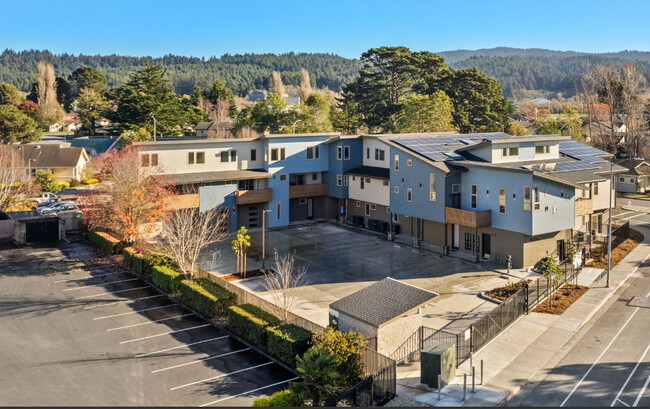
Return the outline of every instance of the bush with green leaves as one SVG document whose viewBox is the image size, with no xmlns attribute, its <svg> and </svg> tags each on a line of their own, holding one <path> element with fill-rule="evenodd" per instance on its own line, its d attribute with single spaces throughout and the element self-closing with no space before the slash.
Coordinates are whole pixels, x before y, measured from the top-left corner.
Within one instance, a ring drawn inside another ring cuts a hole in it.
<svg viewBox="0 0 650 409">
<path fill-rule="evenodd" d="M 339 388 L 341 375 L 340 368 L 341 365 L 336 356 L 331 354 L 321 345 L 314 345 L 301 357 L 297 359 L 297 370 L 303 381 L 290 384 L 290 390 L 296 394 L 303 401 L 308 400 L 312 400 L 312 406 L 319 406 L 322 402 L 335 395 Z"/>
<path fill-rule="evenodd" d="M 35 180 L 40 186 L 42 191 L 47 192 L 51 192 L 56 193 L 61 190 L 61 186 L 58 179 L 55 175 L 48 171 L 41 169 L 37 169 L 36 174 Z"/>
<path fill-rule="evenodd" d="M 62 189 L 66 189 L 70 187 L 70 182 L 69 182 L 63 181 L 65 182 L 59 182 L 60 188 Z"/>
<path fill-rule="evenodd" d="M 95 178 L 89 178 L 87 179 L 83 179 L 81 182 L 82 184 L 87 185 L 95 184 L 99 182 L 99 180 Z"/>
<path fill-rule="evenodd" d="M 269 397 L 256 399 L 253 404 L 253 407 L 300 407 L 304 405 L 304 402 L 294 393 L 290 390 L 285 390 L 276 392 Z"/>
<path fill-rule="evenodd" d="M 107 255 L 114 255 L 120 253 L 122 249 L 122 245 L 119 240 L 108 233 L 104 232 L 90 231 L 88 233 L 88 240 L 89 244 L 96 248 Z"/>
<path fill-rule="evenodd" d="M 275 327 L 267 327 L 267 342 L 268 352 L 290 366 L 295 366 L 297 356 L 301 356 L 310 346 L 312 338 L 314 334 L 312 332 L 293 324 L 285 324 Z"/>
<path fill-rule="evenodd" d="M 122 250 L 123 260 L 125 265 L 136 272 L 141 274 L 143 270 L 143 262 L 145 258 L 143 254 L 136 249 L 132 247 L 127 247 Z"/>
<path fill-rule="evenodd" d="M 329 327 L 326 331 L 315 334 L 312 341 L 312 345 L 322 347 L 330 354 L 336 357 L 338 361 L 341 365 L 340 369 L 341 373 L 341 387 L 349 387 L 363 377 L 363 365 L 361 359 L 361 354 L 362 348 L 366 346 L 367 342 L 362 335 L 354 331 L 344 332 Z"/>
<path fill-rule="evenodd" d="M 170 267 L 157 265 L 153 267 L 151 277 L 154 284 L 163 291 L 167 293 L 175 293 L 179 292 L 180 288 L 180 284 L 183 279 L 183 275 L 179 272 Z"/>
<path fill-rule="evenodd" d="M 209 318 L 219 318 L 226 315 L 229 307 L 235 305 L 237 301 L 236 295 L 206 278 L 202 278 L 195 280 L 182 280 L 180 287 L 182 298 L 185 303 Z"/>
<path fill-rule="evenodd" d="M 281 324 L 280 319 L 269 313 L 259 308 L 249 304 L 245 304 L 240 306 L 233 306 L 229 307 L 228 316 L 228 324 L 231 330 L 236 334 L 260 347 L 265 348 L 267 344 L 267 336 L 266 327 L 271 326 L 277 326 Z"/>
<path fill-rule="evenodd" d="M 163 266 L 173 268 L 173 262 L 169 258 L 164 256 L 145 253 L 143 254 L 142 267 L 142 274 L 148 276 L 152 276 L 153 272 L 153 268 L 156 266 Z"/>
</svg>

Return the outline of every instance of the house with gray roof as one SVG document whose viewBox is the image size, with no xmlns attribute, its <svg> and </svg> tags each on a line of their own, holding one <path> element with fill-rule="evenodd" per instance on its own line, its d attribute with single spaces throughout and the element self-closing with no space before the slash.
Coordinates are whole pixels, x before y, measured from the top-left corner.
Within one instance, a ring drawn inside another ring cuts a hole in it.
<svg viewBox="0 0 650 409">
<path fill-rule="evenodd" d="M 618 174 L 617 189 L 618 192 L 629 193 L 645 193 L 650 187 L 650 164 L 643 159 L 639 158 L 634 159 L 630 159 L 620 162 L 618 165 L 626 170 Z"/>
<path fill-rule="evenodd" d="M 58 177 L 60 181 L 81 180 L 83 171 L 89 165 L 89 159 L 88 155 L 83 147 L 68 147 L 64 145 L 56 144 L 45 144 L 33 143 L 35 144 L 15 145 L 7 145 L 19 152 L 19 154 L 27 167 L 33 175 L 40 169 L 51 172 Z"/>
</svg>

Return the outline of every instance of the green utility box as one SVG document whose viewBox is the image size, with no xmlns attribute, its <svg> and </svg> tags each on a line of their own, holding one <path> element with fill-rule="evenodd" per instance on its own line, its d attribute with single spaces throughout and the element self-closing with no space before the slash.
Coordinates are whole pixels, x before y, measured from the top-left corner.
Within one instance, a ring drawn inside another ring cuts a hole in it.
<svg viewBox="0 0 650 409">
<path fill-rule="evenodd" d="M 455 344 L 443 344 L 426 348 L 421 351 L 421 382 L 432 388 L 438 388 L 438 375 L 441 375 L 442 387 L 446 386 L 455 376 L 456 366 L 456 348 Z"/>
</svg>

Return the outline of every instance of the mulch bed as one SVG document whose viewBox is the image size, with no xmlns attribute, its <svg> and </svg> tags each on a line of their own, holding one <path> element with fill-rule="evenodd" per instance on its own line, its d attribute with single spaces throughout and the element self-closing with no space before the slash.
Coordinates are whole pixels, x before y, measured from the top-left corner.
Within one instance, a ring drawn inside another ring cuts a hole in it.
<svg viewBox="0 0 650 409">
<path fill-rule="evenodd" d="M 615 266 L 631 252 L 635 248 L 642 242 L 644 238 L 642 234 L 636 230 L 630 229 L 630 235 L 628 239 L 612 250 L 612 257 L 611 268 Z M 601 247 L 592 249 L 591 256 L 594 260 L 593 262 L 586 264 L 587 267 L 591 267 L 605 269 L 607 268 L 607 256 L 603 257 L 602 261 L 598 261 L 599 256 L 603 251 Z"/>
<path fill-rule="evenodd" d="M 536 308 L 532 310 L 534 312 L 545 313 L 549 314 L 560 315 L 584 294 L 588 289 L 588 287 L 571 284 L 565 284 L 552 295 L 551 308 L 549 309 L 548 299 L 539 304 Z"/>
<path fill-rule="evenodd" d="M 257 269 L 248 271 L 243 275 L 239 273 L 235 274 L 231 274 L 222 276 L 219 276 L 220 279 L 231 282 L 231 281 L 235 281 L 240 280 L 246 278 L 250 278 L 264 275 L 265 273 L 262 269 Z M 270 273 L 274 271 L 267 268 L 266 273 Z"/>
<path fill-rule="evenodd" d="M 524 284 L 532 282 L 532 280 L 527 279 L 514 284 L 515 285 L 506 286 L 493 289 L 485 292 L 484 294 L 489 297 L 502 301 L 504 301 L 509 297 L 518 291 L 522 288 Z"/>
</svg>

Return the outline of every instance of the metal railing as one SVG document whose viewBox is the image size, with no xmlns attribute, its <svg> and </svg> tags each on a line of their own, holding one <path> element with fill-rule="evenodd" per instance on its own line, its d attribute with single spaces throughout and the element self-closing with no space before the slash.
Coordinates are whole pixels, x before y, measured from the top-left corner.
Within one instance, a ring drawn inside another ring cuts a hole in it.
<svg viewBox="0 0 650 409">
<path fill-rule="evenodd" d="M 416 362 L 420 360 L 421 356 L 421 350 L 434 346 L 445 344 L 456 344 L 457 366 L 468 357 L 470 352 L 470 345 L 469 338 L 465 336 L 465 332 L 458 333 L 454 333 L 422 326 L 416 331 L 406 340 L 391 354 L 390 358 L 395 360 L 396 363 Z"/>
</svg>

